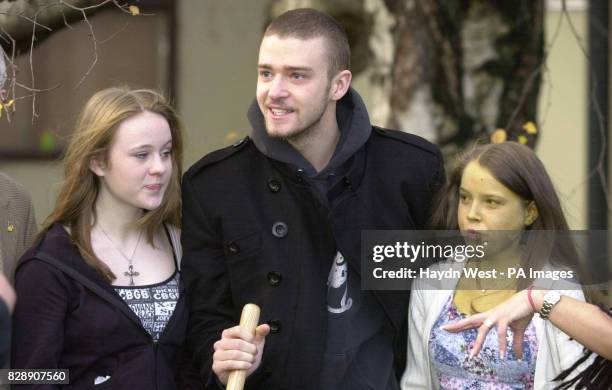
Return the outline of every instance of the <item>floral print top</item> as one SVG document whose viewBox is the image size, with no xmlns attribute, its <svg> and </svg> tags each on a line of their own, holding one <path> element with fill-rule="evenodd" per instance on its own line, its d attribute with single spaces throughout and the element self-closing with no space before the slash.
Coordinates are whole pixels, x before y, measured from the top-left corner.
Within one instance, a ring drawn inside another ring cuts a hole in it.
<svg viewBox="0 0 612 390">
<path fill-rule="evenodd" d="M 469 352 L 476 339 L 478 329 L 473 329 L 457 333 L 450 333 L 439 328 L 446 324 L 455 322 L 466 317 L 458 311 L 454 304 L 452 295 L 441 312 L 431 331 L 429 342 L 429 351 L 431 362 L 437 374 L 441 389 L 500 390 L 533 389 L 535 368 L 538 346 L 534 325 L 530 321 L 523 340 L 523 360 L 517 359 L 512 348 L 512 331 L 508 329 L 506 359 L 500 359 L 496 328 L 494 326 L 487 335 L 484 343 L 478 355 L 468 360 Z"/>
</svg>

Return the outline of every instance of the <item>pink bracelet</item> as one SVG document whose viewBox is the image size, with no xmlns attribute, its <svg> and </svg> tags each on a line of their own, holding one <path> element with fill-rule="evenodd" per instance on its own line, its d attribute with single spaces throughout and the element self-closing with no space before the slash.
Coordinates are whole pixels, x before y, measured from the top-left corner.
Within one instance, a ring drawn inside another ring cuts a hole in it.
<svg viewBox="0 0 612 390">
<path fill-rule="evenodd" d="M 533 285 L 532 285 L 528 288 L 527 293 L 528 300 L 533 311 L 535 314 L 537 311 L 532 297 L 532 293 Z"/>
</svg>

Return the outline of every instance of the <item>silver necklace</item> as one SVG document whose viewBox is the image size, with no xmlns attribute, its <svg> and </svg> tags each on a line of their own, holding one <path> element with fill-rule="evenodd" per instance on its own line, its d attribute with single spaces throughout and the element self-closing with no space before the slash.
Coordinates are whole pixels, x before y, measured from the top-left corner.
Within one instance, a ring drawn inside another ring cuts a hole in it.
<svg viewBox="0 0 612 390">
<path fill-rule="evenodd" d="M 138 277 L 140 275 L 139 272 L 135 271 L 133 265 L 133 259 L 137 249 L 139 245 L 142 234 L 142 230 L 140 230 L 138 236 L 136 245 L 134 248 L 130 257 L 126 256 L 120 248 L 115 243 L 105 231 L 99 222 L 98 225 L 103 233 L 116 250 L 128 263 L 128 271 L 124 272 L 124 276 L 130 277 L 130 287 L 135 285 L 134 281 L 134 277 Z"/>
</svg>

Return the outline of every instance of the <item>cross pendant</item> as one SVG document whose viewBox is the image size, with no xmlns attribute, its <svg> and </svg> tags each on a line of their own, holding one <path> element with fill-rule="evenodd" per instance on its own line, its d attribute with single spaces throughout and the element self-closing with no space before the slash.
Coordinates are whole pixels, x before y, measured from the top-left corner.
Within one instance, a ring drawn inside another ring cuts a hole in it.
<svg viewBox="0 0 612 390">
<path fill-rule="evenodd" d="M 132 278 L 139 276 L 139 272 L 134 271 L 132 265 L 129 265 L 128 270 L 129 271 L 124 272 L 124 276 L 128 276 L 130 277 L 130 281 L 129 285 L 132 286 L 134 286 L 134 279 Z"/>
</svg>

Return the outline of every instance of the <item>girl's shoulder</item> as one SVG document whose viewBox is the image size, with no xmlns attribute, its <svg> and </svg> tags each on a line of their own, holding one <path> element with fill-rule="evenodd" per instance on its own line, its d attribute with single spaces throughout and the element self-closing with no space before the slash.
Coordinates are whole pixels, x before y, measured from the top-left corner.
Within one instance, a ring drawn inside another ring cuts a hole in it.
<svg viewBox="0 0 612 390">
<path fill-rule="evenodd" d="M 164 225 L 171 245 L 174 252 L 179 270 L 180 270 L 180 267 L 182 255 L 182 249 L 180 237 L 181 237 L 181 229 L 174 225 L 169 223 L 165 223 Z"/>
</svg>

